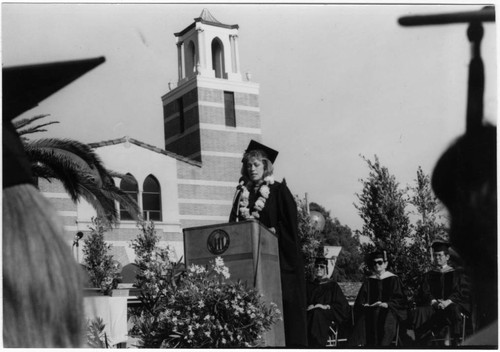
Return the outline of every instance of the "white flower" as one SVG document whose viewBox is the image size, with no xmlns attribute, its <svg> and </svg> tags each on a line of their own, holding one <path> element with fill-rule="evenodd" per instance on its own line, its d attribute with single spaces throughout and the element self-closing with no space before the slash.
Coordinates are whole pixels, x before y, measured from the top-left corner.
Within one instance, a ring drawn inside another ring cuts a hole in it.
<svg viewBox="0 0 500 352">
<path fill-rule="evenodd" d="M 264 179 L 264 181 L 268 184 L 274 184 L 275 181 L 273 176 L 271 174 L 270 176 L 266 176 Z"/>
<path fill-rule="evenodd" d="M 263 198 L 259 197 L 255 203 L 254 208 L 255 206 L 255 209 L 259 210 L 259 211 L 263 209 L 265 205 L 265 200 Z"/>
<path fill-rule="evenodd" d="M 270 192 L 270 188 L 266 185 L 265 184 L 260 187 L 260 193 L 263 197 L 267 199 L 269 196 Z"/>
<path fill-rule="evenodd" d="M 243 198 L 248 198 L 250 194 L 248 189 L 247 188 L 243 188 L 242 195 Z"/>
<path fill-rule="evenodd" d="M 222 267 L 224 266 L 224 262 L 222 258 L 220 257 L 216 257 L 215 260 L 215 266 L 218 267 Z"/>
<path fill-rule="evenodd" d="M 240 214 L 245 218 L 249 218 L 250 216 L 250 212 L 248 208 L 244 207 L 245 208 L 240 208 Z"/>
<path fill-rule="evenodd" d="M 201 299 L 198 303 L 198 307 L 201 308 L 203 308 L 205 305 L 203 301 Z"/>
</svg>

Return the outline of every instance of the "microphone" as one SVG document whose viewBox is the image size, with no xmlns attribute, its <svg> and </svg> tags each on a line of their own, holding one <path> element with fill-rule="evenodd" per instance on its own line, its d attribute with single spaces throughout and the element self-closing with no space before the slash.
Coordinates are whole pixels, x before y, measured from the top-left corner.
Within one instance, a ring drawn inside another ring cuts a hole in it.
<svg viewBox="0 0 500 352">
<path fill-rule="evenodd" d="M 84 236 L 84 233 L 80 231 L 76 233 L 75 238 L 73 244 L 73 246 L 77 246 L 78 248 L 79 244 L 80 243 L 78 243 L 80 239 Z"/>
</svg>

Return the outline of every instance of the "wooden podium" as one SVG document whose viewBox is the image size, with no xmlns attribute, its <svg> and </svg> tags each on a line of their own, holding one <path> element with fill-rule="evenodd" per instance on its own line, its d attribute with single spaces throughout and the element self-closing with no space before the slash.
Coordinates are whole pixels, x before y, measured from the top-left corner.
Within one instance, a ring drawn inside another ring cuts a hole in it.
<svg viewBox="0 0 500 352">
<path fill-rule="evenodd" d="M 206 265 L 210 261 L 214 262 L 215 258 L 220 256 L 229 270 L 231 280 L 237 280 L 246 281 L 248 286 L 256 288 L 263 296 L 267 303 L 274 302 L 283 313 L 282 301 L 278 241 L 276 236 L 256 220 L 249 220 L 243 222 L 218 224 L 184 229 L 184 256 L 186 265 Z M 285 347 L 283 320 L 279 320 L 268 333 L 263 334 L 262 347 Z"/>
</svg>

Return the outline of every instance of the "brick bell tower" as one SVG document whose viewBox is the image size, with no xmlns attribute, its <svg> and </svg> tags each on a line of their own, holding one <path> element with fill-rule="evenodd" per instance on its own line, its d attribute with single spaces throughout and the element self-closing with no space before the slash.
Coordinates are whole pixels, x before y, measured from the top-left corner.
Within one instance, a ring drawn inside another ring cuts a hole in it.
<svg viewBox="0 0 500 352">
<path fill-rule="evenodd" d="M 231 201 L 240 173 L 242 154 L 251 139 L 261 141 L 261 131 L 259 97 L 259 84 L 250 81 L 249 73 L 243 78 L 240 65 L 238 32 L 239 26 L 223 24 L 213 17 L 206 8 L 190 26 L 175 34 L 178 54 L 178 84 L 162 97 L 163 107 L 165 149 L 187 158 L 199 167 L 179 165 L 178 176 L 181 220 L 184 226 L 194 226 L 220 222 L 228 219 Z"/>
</svg>

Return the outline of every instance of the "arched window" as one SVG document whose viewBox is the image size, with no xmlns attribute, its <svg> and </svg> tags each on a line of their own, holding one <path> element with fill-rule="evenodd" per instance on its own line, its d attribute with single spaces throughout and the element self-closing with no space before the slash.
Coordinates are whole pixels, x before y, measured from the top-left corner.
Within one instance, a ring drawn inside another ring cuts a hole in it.
<svg viewBox="0 0 500 352">
<path fill-rule="evenodd" d="M 142 197 L 143 203 L 143 216 L 144 220 L 162 221 L 161 202 L 161 193 L 160 184 L 154 176 L 150 175 L 145 179 L 143 186 L 143 193 Z"/>
<path fill-rule="evenodd" d="M 224 51 L 222 43 L 219 38 L 215 38 L 212 42 L 211 46 L 212 52 L 212 67 L 215 71 L 215 77 L 218 78 L 223 78 L 223 75 L 225 71 L 224 62 Z"/>
<path fill-rule="evenodd" d="M 196 55 L 196 51 L 195 44 L 191 41 L 190 40 L 188 47 L 187 63 L 186 68 L 187 68 L 186 75 L 189 76 L 196 72 L 196 66 L 197 62 Z"/>
<path fill-rule="evenodd" d="M 120 189 L 131 196 L 137 203 L 138 197 L 138 184 L 136 180 L 131 174 L 127 174 L 128 178 L 122 179 L 120 183 Z M 120 219 L 123 220 L 133 220 L 133 218 L 127 210 L 120 205 Z"/>
</svg>

